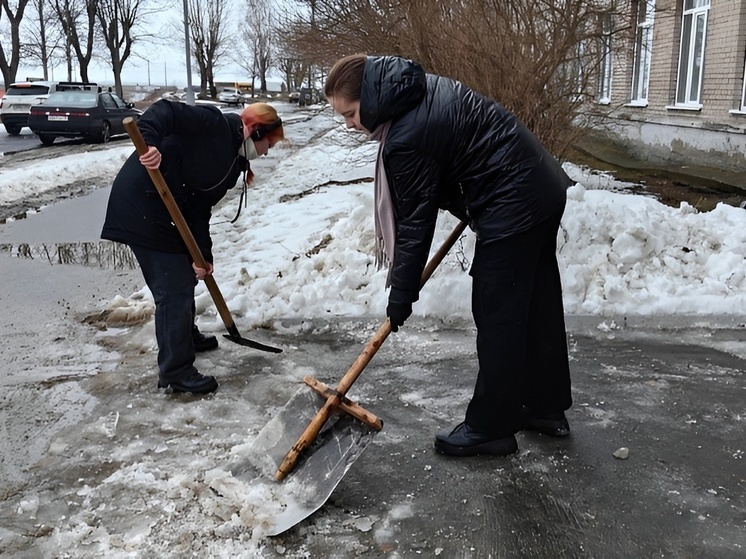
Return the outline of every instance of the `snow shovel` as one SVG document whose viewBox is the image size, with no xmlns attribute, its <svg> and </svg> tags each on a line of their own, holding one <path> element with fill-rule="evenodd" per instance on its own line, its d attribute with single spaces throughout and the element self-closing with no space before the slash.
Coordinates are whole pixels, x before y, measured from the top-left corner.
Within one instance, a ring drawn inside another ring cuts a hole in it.
<svg viewBox="0 0 746 559">
<path fill-rule="evenodd" d="M 277 535 L 293 526 L 320 508 L 332 493 L 342 478 L 376 433 L 382 429 L 383 422 L 373 414 L 346 398 L 346 394 L 391 332 L 391 325 L 388 318 L 380 327 L 336 387 L 332 389 L 308 374 L 303 380 L 313 391 L 302 386 L 280 412 L 270 420 L 252 443 L 252 455 L 269 461 L 276 470 L 274 478 L 280 482 L 297 467 L 297 471 L 288 481 L 292 482 L 292 490 L 298 489 L 298 494 L 289 499 L 282 511 L 274 519 L 274 524 L 268 535 Z M 450 249 L 466 228 L 466 222 L 460 222 L 428 263 L 422 274 L 421 287 L 425 284 Z M 291 445 L 290 452 L 284 452 Z"/>
<path fill-rule="evenodd" d="M 188 249 L 190 256 L 197 267 L 207 269 L 207 264 L 178 206 L 159 169 L 147 169 L 151 178 L 166 206 L 172 219 Z M 242 337 L 237 328 L 231 314 L 214 278 L 212 275 L 207 275 L 204 280 L 210 294 L 229 333 L 224 335 L 225 338 L 237 344 L 268 352 L 279 353 L 281 349 Z M 122 121 L 139 155 L 144 155 L 149 149 L 132 117 L 127 117 Z"/>
</svg>

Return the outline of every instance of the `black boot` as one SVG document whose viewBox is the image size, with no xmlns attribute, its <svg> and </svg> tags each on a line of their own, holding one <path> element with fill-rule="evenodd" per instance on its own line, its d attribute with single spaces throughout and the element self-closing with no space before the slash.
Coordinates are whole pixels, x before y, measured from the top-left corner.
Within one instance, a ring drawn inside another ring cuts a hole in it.
<svg viewBox="0 0 746 559">
<path fill-rule="evenodd" d="M 192 331 L 192 336 L 195 352 L 203 352 L 215 349 L 219 346 L 216 336 L 206 335 L 200 332 L 196 325 L 194 325 Z"/>
<path fill-rule="evenodd" d="M 567 437 L 570 433 L 570 428 L 568 420 L 563 412 L 540 414 L 533 414 L 527 411 L 527 418 L 525 424 L 524 430 L 536 431 L 549 436 L 558 437 Z"/>
<path fill-rule="evenodd" d="M 203 375 L 196 371 L 189 375 L 173 380 L 169 380 L 159 376 L 158 388 L 166 388 L 170 387 L 174 393 L 182 393 L 205 394 L 215 391 L 218 387 L 218 383 L 214 377 Z"/>
<path fill-rule="evenodd" d="M 495 455 L 501 456 L 511 454 L 518 450 L 517 441 L 513 435 L 497 438 L 474 430 L 464 422 L 458 425 L 450 431 L 441 431 L 436 435 L 434 445 L 436 450 L 442 454 L 454 456 Z"/>
</svg>

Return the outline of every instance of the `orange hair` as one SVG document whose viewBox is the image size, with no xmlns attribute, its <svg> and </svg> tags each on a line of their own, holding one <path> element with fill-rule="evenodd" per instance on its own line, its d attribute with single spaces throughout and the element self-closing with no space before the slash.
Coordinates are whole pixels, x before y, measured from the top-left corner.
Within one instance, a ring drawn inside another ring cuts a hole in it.
<svg viewBox="0 0 746 559">
<path fill-rule="evenodd" d="M 248 128 L 255 126 L 271 126 L 280 119 L 275 108 L 266 103 L 253 103 L 244 109 L 241 114 L 241 119 L 244 125 Z M 284 139 L 284 130 L 282 124 L 276 128 L 269 130 L 266 135 L 272 145 Z M 247 185 L 253 181 L 254 174 L 247 162 L 244 178 L 244 183 Z"/>
<path fill-rule="evenodd" d="M 267 126 L 273 124 L 279 119 L 276 109 L 267 103 L 254 103 L 245 108 L 241 114 L 241 118 L 245 126 L 250 127 L 257 125 L 261 126 L 263 125 Z M 284 131 L 283 126 L 280 126 L 268 132 L 267 136 L 272 144 L 280 141 L 284 139 Z"/>
</svg>

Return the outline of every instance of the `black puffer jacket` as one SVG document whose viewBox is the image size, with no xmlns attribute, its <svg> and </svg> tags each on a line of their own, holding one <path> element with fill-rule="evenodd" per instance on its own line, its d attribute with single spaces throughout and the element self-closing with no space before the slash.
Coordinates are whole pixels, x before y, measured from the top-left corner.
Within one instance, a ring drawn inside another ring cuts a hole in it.
<svg viewBox="0 0 746 559">
<path fill-rule="evenodd" d="M 237 155 L 243 140 L 240 116 L 236 114 L 224 114 L 215 107 L 190 105 L 160 100 L 146 110 L 137 123 L 146 143 L 159 149 L 162 155 L 160 170 L 206 260 L 212 262 L 211 243 L 209 228 L 212 207 L 224 197 L 227 191 L 235 185 L 245 165 L 245 160 Z M 187 252 L 186 247 L 147 171 L 135 152 L 126 161 L 114 181 L 108 204 L 102 238 L 166 252 Z"/>
<path fill-rule="evenodd" d="M 515 116 L 496 102 L 478 94 L 456 81 L 425 73 L 418 64 L 401 58 L 385 56 L 366 58 L 361 95 L 360 117 L 362 126 L 372 132 L 381 124 L 391 120 L 391 126 L 385 141 L 383 160 L 393 199 L 397 226 L 390 300 L 396 302 L 412 302 L 418 299 L 420 277 L 425 265 L 432 240 L 439 207 L 469 222 L 481 243 L 489 243 L 530 229 L 564 208 L 567 187 L 572 183 L 558 163 Z"/>
</svg>

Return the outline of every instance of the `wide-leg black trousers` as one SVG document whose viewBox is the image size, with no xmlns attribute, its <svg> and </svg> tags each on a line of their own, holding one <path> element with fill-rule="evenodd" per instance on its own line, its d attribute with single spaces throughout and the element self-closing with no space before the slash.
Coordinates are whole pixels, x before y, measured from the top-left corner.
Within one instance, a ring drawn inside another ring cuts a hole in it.
<svg viewBox="0 0 746 559">
<path fill-rule="evenodd" d="M 561 211 L 549 220 L 526 232 L 501 240 L 485 244 L 477 243 L 471 274 L 473 278 L 472 309 L 477 329 L 477 348 L 479 369 L 473 396 L 466 411 L 466 424 L 479 431 L 497 436 L 509 436 L 522 428 L 526 410 L 538 415 L 561 412 L 569 408 L 572 401 L 561 283 L 556 254 L 556 240 L 562 213 Z"/>
</svg>

